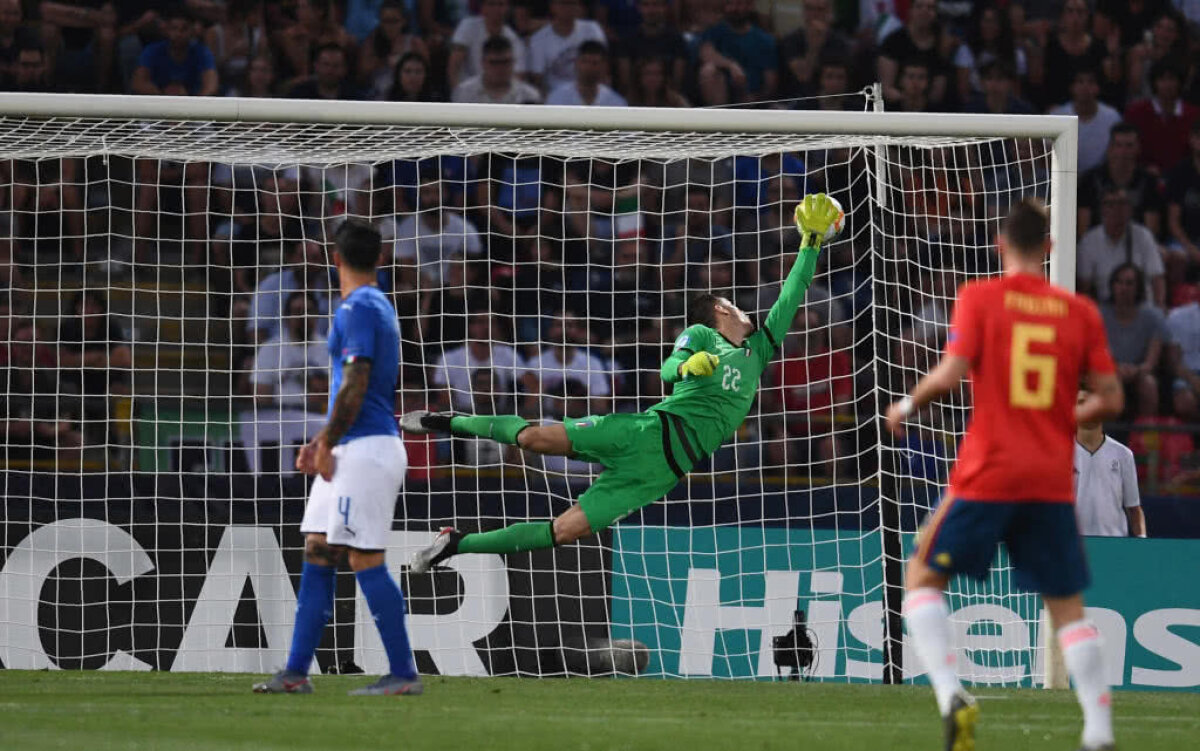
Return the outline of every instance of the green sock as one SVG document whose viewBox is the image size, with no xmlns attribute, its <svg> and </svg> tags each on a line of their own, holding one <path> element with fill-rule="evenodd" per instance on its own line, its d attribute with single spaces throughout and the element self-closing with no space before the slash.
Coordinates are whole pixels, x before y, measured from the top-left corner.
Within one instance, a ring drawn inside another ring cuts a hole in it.
<svg viewBox="0 0 1200 751">
<path fill-rule="evenodd" d="M 503 415 L 499 416 L 487 415 L 472 416 L 468 415 L 459 415 L 451 418 L 451 427 L 454 433 L 470 435 L 493 440 L 501 443 L 517 445 L 517 434 L 531 423 L 519 416 L 513 415 Z"/>
<path fill-rule="evenodd" d="M 542 521 L 513 524 L 503 528 L 483 533 L 466 534 L 458 543 L 457 553 L 487 553 L 506 554 L 554 547 L 553 522 Z"/>
</svg>

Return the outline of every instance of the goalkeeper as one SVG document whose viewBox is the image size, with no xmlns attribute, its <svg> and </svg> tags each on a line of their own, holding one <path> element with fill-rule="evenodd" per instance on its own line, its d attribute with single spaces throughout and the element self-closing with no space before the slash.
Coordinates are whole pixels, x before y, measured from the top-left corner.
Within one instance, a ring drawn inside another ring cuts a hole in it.
<svg viewBox="0 0 1200 751">
<path fill-rule="evenodd" d="M 399 425 L 405 432 L 417 434 L 437 432 L 485 438 L 543 454 L 564 455 L 602 464 L 605 469 L 574 505 L 551 522 L 521 522 L 489 532 L 464 534 L 450 528 L 441 530 L 431 545 L 415 554 L 410 569 L 421 574 L 452 555 L 463 553 L 514 553 L 570 543 L 605 528 L 667 494 L 684 475 L 719 447 L 743 423 L 756 395 L 761 375 L 787 333 L 814 274 L 821 243 L 841 209 L 823 194 L 807 195 L 794 211 L 802 239 L 800 251 L 762 328 L 757 328 L 748 315 L 725 298 L 705 293 L 691 302 L 689 313 L 691 324 L 675 341 L 674 350 L 661 367 L 662 380 L 675 385 L 673 394 L 644 413 L 607 415 L 536 427 L 520 416 L 463 415 L 417 411 L 403 415 Z"/>
</svg>

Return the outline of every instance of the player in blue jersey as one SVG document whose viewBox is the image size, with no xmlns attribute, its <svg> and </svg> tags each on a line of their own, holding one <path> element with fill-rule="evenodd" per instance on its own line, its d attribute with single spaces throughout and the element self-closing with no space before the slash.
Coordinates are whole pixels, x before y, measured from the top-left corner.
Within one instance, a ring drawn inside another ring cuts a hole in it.
<svg viewBox="0 0 1200 751">
<path fill-rule="evenodd" d="M 391 671 L 374 684 L 350 693 L 358 695 L 422 694 L 407 633 L 403 593 L 385 566 L 384 557 L 398 493 L 407 467 L 407 456 L 394 417 L 394 391 L 399 369 L 399 327 L 395 310 L 375 284 L 381 244 L 379 231 L 365 221 L 349 218 L 337 232 L 334 258 L 339 274 L 342 302 L 334 316 L 328 339 L 333 372 L 327 425 L 297 453 L 296 468 L 316 476 L 300 528 L 307 539 L 292 642 L 286 668 L 253 688 L 257 693 L 312 693 L 308 669 L 333 609 L 336 566 L 346 556 L 380 633 Z"/>
</svg>

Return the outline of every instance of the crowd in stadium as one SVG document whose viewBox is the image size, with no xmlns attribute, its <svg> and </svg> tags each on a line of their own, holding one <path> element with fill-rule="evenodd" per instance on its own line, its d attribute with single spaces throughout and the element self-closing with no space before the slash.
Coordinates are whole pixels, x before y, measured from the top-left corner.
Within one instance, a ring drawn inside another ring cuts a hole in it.
<svg viewBox="0 0 1200 751">
<path fill-rule="evenodd" d="M 1185 425 L 1200 422 L 1200 7 L 1198 0 L 796 0 L 330 0 L 44 1 L 0 0 L 0 84 L 4 90 L 481 103 L 863 109 L 862 88 L 879 81 L 888 111 L 1075 114 L 1079 117 L 1078 283 L 1101 307 L 1129 400 L 1130 441 L 1157 482 L 1191 478 L 1195 444 Z M 728 168 L 729 193 L 711 190 L 716 174 L 675 196 L 659 196 L 658 212 L 637 212 L 644 166 L 483 156 L 321 172 L 140 161 L 134 164 L 133 237 L 153 237 L 158 209 L 169 201 L 185 218 L 186 260 L 207 267 L 211 315 L 250 323 L 228 333 L 232 393 L 263 404 L 322 411 L 326 396 L 322 319 L 333 300 L 322 247 L 300 218 L 346 212 L 377 216 L 395 261 L 381 281 L 415 331 L 406 331 L 405 399 L 470 411 L 519 411 L 550 417 L 644 407 L 663 393 L 656 369 L 685 302 L 673 289 L 734 289 L 747 311 L 768 308 L 784 271 L 780 252 L 796 242 L 784 209 L 800 197 L 809 156 L 735 160 Z M 768 409 L 806 416 L 801 426 L 763 428 L 764 444 L 763 465 L 802 461 L 825 473 L 852 472 L 863 436 L 826 427 L 869 409 L 849 325 L 867 307 L 855 258 L 832 259 L 809 294 L 814 301 L 763 396 Z M 15 226 L 12 234 L 36 244 L 53 227 L 64 262 L 82 256 L 80 161 L 6 167 Z M 81 313 L 107 305 L 102 295 L 73 299 L 57 341 L 84 342 L 81 381 L 70 390 L 85 396 L 129 389 L 129 346 Z M 903 341 L 934 344 L 958 278 L 930 272 L 915 282 Z M 84 440 L 57 403 L 10 416 L 8 430 L 42 444 L 72 446 Z M 1006 156 L 1010 173 L 988 186 L 995 196 L 1041 184 L 1049 157 L 1035 151 Z M 7 350 L 16 378 L 50 378 L 38 362 L 70 362 L 31 345 Z M 9 289 L 21 287 L 23 247 L 1 246 Z M 33 320 L 10 316 L 8 338 L 15 343 L 33 340 Z M 134 245 L 129 258 L 152 261 L 152 250 Z M 610 238 L 598 265 L 592 237 Z M 31 381 L 6 393 L 38 393 Z M 825 177 L 825 190 L 851 190 Z"/>
</svg>

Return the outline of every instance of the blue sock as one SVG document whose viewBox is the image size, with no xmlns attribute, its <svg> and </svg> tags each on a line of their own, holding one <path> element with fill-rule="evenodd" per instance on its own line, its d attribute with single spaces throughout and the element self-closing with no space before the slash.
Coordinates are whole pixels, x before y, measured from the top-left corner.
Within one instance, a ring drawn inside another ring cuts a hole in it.
<svg viewBox="0 0 1200 751">
<path fill-rule="evenodd" d="M 371 612 L 389 660 L 391 674 L 404 679 L 416 678 L 416 670 L 405 621 L 406 608 L 403 593 L 384 565 L 356 572 L 356 577 Z"/>
<path fill-rule="evenodd" d="M 333 608 L 336 568 L 305 562 L 303 566 L 291 646 L 286 667 L 288 671 L 307 675 L 316 649 L 320 642 L 324 628 L 332 615 Z"/>
</svg>

